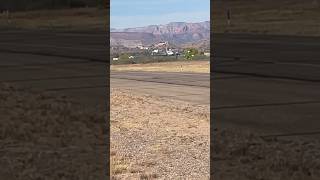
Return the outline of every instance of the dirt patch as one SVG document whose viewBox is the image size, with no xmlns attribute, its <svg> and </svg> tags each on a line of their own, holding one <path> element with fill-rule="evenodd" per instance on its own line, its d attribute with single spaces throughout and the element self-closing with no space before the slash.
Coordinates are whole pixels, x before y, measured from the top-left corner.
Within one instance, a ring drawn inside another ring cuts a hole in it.
<svg viewBox="0 0 320 180">
<path fill-rule="evenodd" d="M 116 152 L 116 154 L 126 160 L 126 168 L 120 173 L 113 173 L 113 178 L 134 179 L 209 179 L 209 144 L 210 140 L 209 133 L 209 106 L 192 106 L 183 102 L 173 101 L 145 95 L 136 95 L 130 91 L 125 91 L 117 89 L 111 89 L 111 151 Z"/>
<path fill-rule="evenodd" d="M 182 61 L 184 62 L 178 61 L 180 62 L 166 62 L 158 63 L 138 64 L 118 65 L 111 65 L 111 70 L 114 71 L 144 71 L 163 72 L 184 72 L 205 73 L 209 73 L 210 71 L 210 62 L 208 61 Z"/>
<path fill-rule="evenodd" d="M 94 112 L 88 111 L 77 104 L 70 101 L 65 97 L 54 94 L 40 94 L 18 88 L 5 84 L 0 84 L 0 114 L 1 118 L 0 131 L 0 139 L 1 143 L 0 152 L 0 162 L 1 166 L 0 175 L 3 179 L 21 179 L 25 180 L 44 179 L 69 179 L 73 180 L 86 179 L 101 179 L 106 178 L 105 173 L 105 168 L 107 157 L 102 157 L 107 148 L 104 137 L 106 133 L 105 129 L 105 113 Z"/>
</svg>

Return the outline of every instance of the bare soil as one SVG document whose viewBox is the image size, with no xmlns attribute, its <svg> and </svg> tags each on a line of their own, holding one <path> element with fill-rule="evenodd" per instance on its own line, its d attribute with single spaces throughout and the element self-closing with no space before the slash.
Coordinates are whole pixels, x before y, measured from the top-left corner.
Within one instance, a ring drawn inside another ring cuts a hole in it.
<svg viewBox="0 0 320 180">
<path fill-rule="evenodd" d="M 111 70 L 116 71 L 143 71 L 164 72 L 184 72 L 205 73 L 209 73 L 210 71 L 210 61 L 189 61 L 185 60 L 187 61 L 167 62 L 156 63 L 140 64 L 136 64 L 116 65 L 111 65 Z"/>
</svg>

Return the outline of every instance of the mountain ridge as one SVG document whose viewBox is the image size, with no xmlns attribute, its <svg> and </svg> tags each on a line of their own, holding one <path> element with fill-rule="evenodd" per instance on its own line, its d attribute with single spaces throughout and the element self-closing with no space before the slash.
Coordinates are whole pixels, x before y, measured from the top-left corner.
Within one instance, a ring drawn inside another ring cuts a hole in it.
<svg viewBox="0 0 320 180">
<path fill-rule="evenodd" d="M 148 45 L 162 41 L 167 41 L 172 44 L 180 46 L 184 44 L 196 43 L 201 41 L 210 39 L 210 21 L 204 21 L 202 22 L 195 22 L 190 23 L 186 22 L 171 22 L 167 24 L 161 25 L 150 25 L 142 27 L 130 28 L 118 29 L 112 28 L 110 29 L 111 45 L 122 45 L 126 47 L 134 47 L 135 41 L 139 45 Z"/>
</svg>

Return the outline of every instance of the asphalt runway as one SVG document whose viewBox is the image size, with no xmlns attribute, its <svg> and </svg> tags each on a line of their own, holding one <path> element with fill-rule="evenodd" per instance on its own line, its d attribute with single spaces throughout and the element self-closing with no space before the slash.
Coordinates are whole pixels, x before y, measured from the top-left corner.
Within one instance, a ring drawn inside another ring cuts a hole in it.
<svg viewBox="0 0 320 180">
<path fill-rule="evenodd" d="M 86 60 L 103 62 L 107 62 L 107 47 L 108 37 L 106 32 L 66 32 L 58 31 L 60 32 L 52 31 L 26 31 L 19 30 L 15 31 L 4 31 L 0 32 L 1 41 L 0 42 L 0 52 L 22 53 L 27 54 L 45 55 L 46 56 L 63 57 Z"/>
<path fill-rule="evenodd" d="M 69 96 L 85 106 L 107 105 L 106 96 L 108 86 L 107 81 L 107 71 L 108 67 L 105 40 L 107 40 L 106 34 L 101 32 L 84 32 L 80 33 L 31 31 L 6 31 L 0 33 L 0 55 L 1 59 L 0 64 L 0 82 L 5 83 L 10 83 L 39 92 L 53 92 Z M 210 102 L 209 94 L 210 90 L 209 74 L 153 73 L 130 72 L 118 73 L 111 72 L 111 86 L 132 89 L 136 92 L 185 101 L 195 104 L 203 104 L 208 105 Z"/>
<path fill-rule="evenodd" d="M 224 35 L 215 34 L 213 38 L 214 58 L 212 62 L 213 67 L 211 92 L 213 100 L 211 106 L 214 118 L 212 120 L 216 128 L 238 128 L 248 129 L 268 135 L 313 134 L 308 137 L 320 134 L 320 87 L 319 38 L 280 36 Z M 57 92 L 71 97 L 87 106 L 106 105 L 108 83 L 106 78 L 108 65 L 105 45 L 107 37 L 104 33 L 100 32 L 66 33 L 50 32 L 2 31 L 0 35 L 0 82 L 6 82 L 41 92 Z M 138 93 L 150 94 L 165 98 L 180 100 L 196 104 L 209 104 L 210 88 L 209 75 L 203 74 L 181 73 L 121 72 L 111 72 L 110 87 L 132 89 Z"/>
<path fill-rule="evenodd" d="M 131 90 L 135 93 L 143 94 L 147 94 L 159 97 L 164 98 L 182 101 L 195 105 L 210 105 L 210 75 L 205 73 L 178 73 L 156 72 L 111 72 L 110 77 L 110 88 L 116 88 Z"/>
<path fill-rule="evenodd" d="M 311 81 L 320 81 L 320 75 L 319 71 L 320 63 L 320 37 L 308 37 L 257 35 L 229 35 L 217 34 L 213 36 L 214 63 L 213 68 L 215 72 L 226 73 L 230 74 L 231 73 L 264 77 L 269 77 L 298 80 Z"/>
<path fill-rule="evenodd" d="M 4 31 L 0 33 L 0 83 L 9 83 L 37 93 L 43 92 L 56 93 L 60 95 L 65 95 L 71 98 L 76 102 L 87 108 L 102 108 L 106 111 L 107 87 L 108 89 L 107 77 L 107 56 L 105 43 L 106 35 L 98 32 L 92 33 L 67 33 L 63 32 L 59 33 L 55 32 L 31 31 Z"/>
<path fill-rule="evenodd" d="M 214 119 L 215 128 L 233 128 L 237 129 L 241 128 L 261 133 L 265 135 L 283 135 L 283 137 L 320 137 L 320 63 L 320 38 L 310 37 L 273 36 L 251 35 L 227 35 L 217 34 L 213 37 L 214 45 L 213 43 L 214 52 L 212 81 L 213 103 L 211 107 Z"/>
</svg>

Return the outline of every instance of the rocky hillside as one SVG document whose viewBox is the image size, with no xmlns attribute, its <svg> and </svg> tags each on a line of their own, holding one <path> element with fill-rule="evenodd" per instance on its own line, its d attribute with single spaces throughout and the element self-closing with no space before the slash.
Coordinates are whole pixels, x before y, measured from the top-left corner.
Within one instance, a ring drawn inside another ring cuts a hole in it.
<svg viewBox="0 0 320 180">
<path fill-rule="evenodd" d="M 131 28 L 123 29 L 111 29 L 111 46 L 114 45 L 133 46 L 134 42 L 138 44 L 147 45 L 157 42 L 162 41 L 167 41 L 172 44 L 179 45 L 201 42 L 204 40 L 210 40 L 210 24 L 209 20 L 204 22 L 195 23 L 177 22 L 173 22 L 168 24 L 162 25 L 152 25 L 144 27 Z"/>
</svg>

